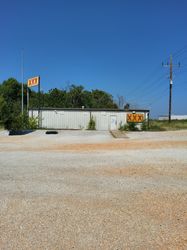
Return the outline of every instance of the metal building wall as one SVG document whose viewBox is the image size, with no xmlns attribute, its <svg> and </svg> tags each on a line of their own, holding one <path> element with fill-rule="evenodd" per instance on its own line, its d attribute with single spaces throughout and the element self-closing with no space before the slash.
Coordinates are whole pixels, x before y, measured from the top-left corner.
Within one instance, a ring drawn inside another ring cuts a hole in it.
<svg viewBox="0 0 187 250">
<path fill-rule="evenodd" d="M 111 117 L 114 116 L 116 117 L 116 128 L 117 130 L 120 126 L 121 123 L 121 125 L 126 123 L 126 112 L 106 112 L 95 111 L 91 112 L 93 117 L 96 122 L 96 129 L 99 130 L 110 130 L 111 128 Z"/>
<path fill-rule="evenodd" d="M 101 111 L 94 111 L 80 110 L 82 111 L 76 110 L 41 110 L 41 126 L 42 128 L 53 129 L 87 129 L 90 118 L 92 116 L 96 123 L 96 130 L 110 130 L 111 128 L 111 119 L 115 119 L 116 121 L 116 129 L 117 129 L 122 125 L 126 124 L 127 120 L 126 121 L 128 112 L 123 112 Z M 29 116 L 32 117 L 37 117 L 38 115 L 38 111 L 36 110 L 30 110 L 29 112 Z M 147 118 L 147 113 L 143 113 L 145 114 L 145 118 Z M 139 112 L 142 113 L 144 112 Z"/>
<path fill-rule="evenodd" d="M 41 110 L 41 126 L 42 128 L 55 129 L 86 129 L 88 125 L 90 118 L 90 112 L 86 111 L 69 111 L 57 110 L 59 111 L 53 110 Z M 38 111 L 34 110 L 35 111 L 30 110 L 29 112 L 29 116 L 37 117 L 38 115 Z"/>
</svg>

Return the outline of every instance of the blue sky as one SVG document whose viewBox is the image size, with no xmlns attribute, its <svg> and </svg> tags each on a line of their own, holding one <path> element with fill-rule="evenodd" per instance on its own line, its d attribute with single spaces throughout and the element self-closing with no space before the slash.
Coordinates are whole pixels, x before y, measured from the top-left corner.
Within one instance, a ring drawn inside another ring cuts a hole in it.
<svg viewBox="0 0 187 250">
<path fill-rule="evenodd" d="M 152 116 L 168 114 L 168 105 L 169 69 L 161 67 L 162 61 L 167 62 L 169 55 L 173 53 L 174 64 L 181 63 L 180 69 L 174 67 L 173 104 L 173 114 L 187 114 L 187 34 L 186 30 L 187 18 L 187 0 L 181 0 L 100 0 L 26 0 L 0 0 L 0 22 L 1 26 L 0 53 L 0 82 L 10 77 L 14 77 L 21 82 L 21 51 L 24 47 L 24 75 L 25 81 L 30 77 L 40 74 L 41 78 L 42 89 L 46 91 L 52 88 L 64 88 L 69 84 L 81 84 L 87 89 L 102 89 L 112 94 L 115 100 L 119 95 L 124 96 L 125 100 L 140 108 L 150 108 Z"/>
</svg>

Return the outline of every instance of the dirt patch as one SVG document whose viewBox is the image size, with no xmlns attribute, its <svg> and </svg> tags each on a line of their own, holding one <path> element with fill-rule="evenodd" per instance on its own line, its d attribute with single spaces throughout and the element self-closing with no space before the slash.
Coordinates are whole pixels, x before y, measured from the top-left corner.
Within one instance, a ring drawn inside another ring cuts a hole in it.
<svg viewBox="0 0 187 250">
<path fill-rule="evenodd" d="M 117 142 L 107 143 L 103 143 L 87 144 L 89 143 L 81 144 L 74 144 L 58 145 L 54 145 L 50 147 L 43 147 L 42 150 L 49 150 L 72 151 L 91 151 L 110 150 L 130 150 L 143 149 L 141 150 L 147 149 L 151 149 L 170 148 L 178 148 L 182 147 L 183 148 L 187 148 L 187 141 L 161 141 L 163 142 L 157 141 L 152 142 L 148 141 L 143 142 L 141 141 L 123 141 L 119 141 Z"/>
<path fill-rule="evenodd" d="M 177 169 L 168 165 L 164 165 L 164 167 L 152 164 L 141 164 L 135 165 L 135 164 L 127 166 L 121 167 L 102 166 L 102 167 L 87 168 L 83 167 L 81 169 L 79 168 L 71 168 L 73 167 L 65 168 L 55 168 L 51 169 L 50 173 L 57 176 L 65 176 L 69 175 L 76 176 L 96 176 L 117 177 L 150 177 L 152 178 L 161 176 L 178 178 L 187 180 L 187 169 L 186 165 L 183 165 L 179 163 L 178 164 L 176 163 L 178 167 Z"/>
<path fill-rule="evenodd" d="M 187 221 L 186 212 L 187 208 L 186 197 L 184 193 L 164 193 L 146 191 L 144 192 L 119 192 L 114 200 L 89 197 L 89 194 L 86 196 L 75 195 L 50 197 L 26 200 L 18 199 L 7 202 L 6 208 L 0 217 L 0 225 L 3 230 L 0 236 L 0 242 L 2 249 L 16 249 L 20 248 L 29 249 L 42 249 L 46 248 L 51 249 L 125 249 L 155 249 L 184 249 L 187 245 Z"/>
<path fill-rule="evenodd" d="M 1 152 L 8 151 L 39 151 L 37 150 L 44 151 L 84 151 L 82 152 L 88 151 L 88 152 L 92 151 L 113 150 L 139 150 L 152 149 L 173 148 L 187 148 L 187 141 L 149 141 L 151 140 L 145 141 L 139 141 L 133 140 L 129 141 L 117 141 L 119 142 L 114 141 L 109 143 L 92 143 L 94 144 L 86 143 L 82 144 L 78 143 L 74 144 L 56 144 L 52 145 L 49 142 L 49 146 L 46 146 L 47 142 L 40 142 L 40 146 L 38 142 L 33 146 L 25 145 L 24 146 L 20 140 L 18 143 L 17 141 L 15 145 L 11 143 L 11 148 L 6 146 L 1 148 Z M 17 145 L 16 144 L 19 144 L 19 146 Z"/>
<path fill-rule="evenodd" d="M 183 176 L 187 178 L 187 169 L 183 169 L 177 172 L 175 171 L 172 172 L 170 168 L 169 169 L 166 167 L 163 169 L 159 169 L 155 167 L 153 167 L 149 165 L 140 165 L 136 166 L 132 166 L 121 168 L 113 168 L 111 167 L 103 169 L 100 171 L 101 175 L 110 176 L 132 177 L 147 177 L 164 176 L 183 177 Z"/>
</svg>

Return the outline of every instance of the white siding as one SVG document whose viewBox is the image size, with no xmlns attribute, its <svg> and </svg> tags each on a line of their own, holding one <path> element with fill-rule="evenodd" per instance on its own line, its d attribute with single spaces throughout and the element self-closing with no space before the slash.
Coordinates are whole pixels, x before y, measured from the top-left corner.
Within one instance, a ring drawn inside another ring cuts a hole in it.
<svg viewBox="0 0 187 250">
<path fill-rule="evenodd" d="M 88 127 L 86 127 L 89 121 L 89 112 L 73 111 L 57 111 L 51 110 L 45 111 L 46 110 L 42 111 L 42 127 L 45 128 L 65 129 L 85 129 Z"/>
<path fill-rule="evenodd" d="M 125 112 L 99 111 L 90 111 L 84 110 L 86 111 L 72 110 L 41 110 L 41 126 L 42 128 L 53 129 L 87 129 L 90 118 L 92 116 L 96 123 L 96 129 L 99 130 L 110 130 L 111 116 L 116 116 L 117 124 L 117 129 L 122 125 L 126 124 L 127 120 L 127 114 L 128 112 L 123 111 Z M 30 110 L 29 112 L 29 116 L 32 116 L 37 117 L 38 115 L 38 111 L 36 110 Z M 135 112 L 138 113 L 144 113 L 142 112 Z"/>
<path fill-rule="evenodd" d="M 92 114 L 93 117 L 96 122 L 96 129 L 99 130 L 110 130 L 110 121 L 111 121 L 110 117 L 112 116 L 116 116 L 117 118 L 117 128 L 121 127 L 120 126 L 121 123 L 122 125 L 126 123 L 126 112 L 110 112 L 108 111 L 103 114 L 104 112 L 97 111 L 93 111 Z"/>
</svg>

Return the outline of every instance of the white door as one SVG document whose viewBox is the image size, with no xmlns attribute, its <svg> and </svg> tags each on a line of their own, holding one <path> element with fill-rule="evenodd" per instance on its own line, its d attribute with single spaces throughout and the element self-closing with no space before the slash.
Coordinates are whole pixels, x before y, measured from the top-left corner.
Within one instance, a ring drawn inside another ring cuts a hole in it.
<svg viewBox="0 0 187 250">
<path fill-rule="evenodd" d="M 111 116 L 110 119 L 110 130 L 117 130 L 117 116 Z"/>
</svg>

